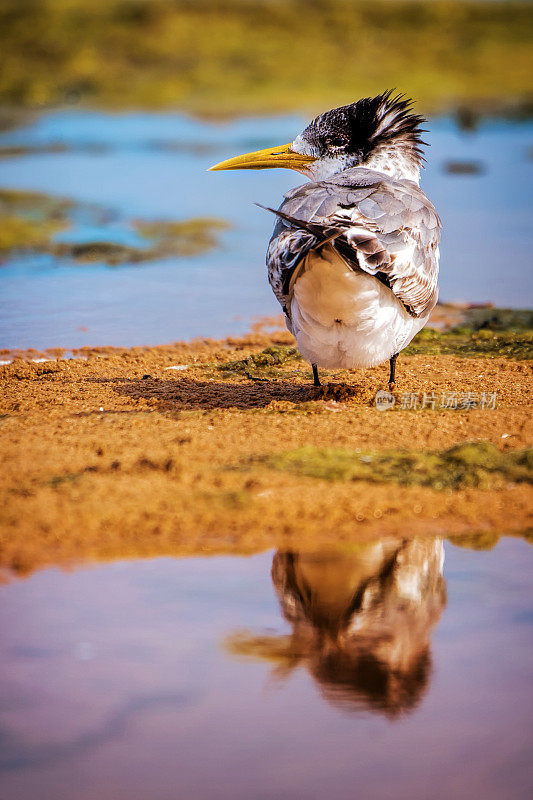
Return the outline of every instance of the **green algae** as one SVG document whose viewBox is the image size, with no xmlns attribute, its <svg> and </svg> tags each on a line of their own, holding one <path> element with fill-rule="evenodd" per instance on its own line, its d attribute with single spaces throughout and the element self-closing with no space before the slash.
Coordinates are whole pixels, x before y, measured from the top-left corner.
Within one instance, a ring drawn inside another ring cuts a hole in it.
<svg viewBox="0 0 533 800">
<path fill-rule="evenodd" d="M 105 225 L 107 221 L 106 211 L 102 207 L 79 204 L 68 198 L 55 197 L 47 194 L 6 189 L 0 189 L 0 253 L 5 257 L 22 252 L 46 253 L 80 263 L 102 263 L 112 266 L 129 263 L 134 264 L 175 257 L 195 256 L 215 248 L 219 244 L 218 233 L 229 228 L 228 221 L 215 218 L 194 218 L 186 220 L 155 221 L 137 220 L 131 224 L 146 241 L 146 245 L 138 246 L 127 245 L 109 240 L 72 242 L 55 240 L 56 234 L 69 228 L 77 216 L 83 215 L 96 224 Z"/>
<path fill-rule="evenodd" d="M 73 201 L 67 198 L 57 197 L 43 193 L 3 188 L 0 191 L 0 213 L 23 214 L 27 214 L 34 218 L 64 218 L 66 214 L 75 205 Z"/>
<path fill-rule="evenodd" d="M 533 310 L 527 309 L 513 309 L 488 306 L 480 308 L 471 308 L 466 311 L 464 321 L 464 325 L 468 330 L 475 331 L 485 330 L 490 331 L 506 331 L 517 332 L 526 330 L 533 331 Z"/>
<path fill-rule="evenodd" d="M 55 234 L 68 227 L 68 223 L 60 221 L 42 220 L 31 220 L 16 216 L 0 215 L 0 253 L 4 254 L 24 250 L 40 251 L 48 249 L 51 239 Z"/>
<path fill-rule="evenodd" d="M 298 350 L 294 347 L 283 345 L 274 345 L 264 349 L 260 352 L 249 356 L 245 358 L 225 363 L 217 366 L 218 370 L 225 372 L 240 374 L 248 374 L 251 369 L 259 369 L 261 374 L 268 375 L 277 374 L 276 368 L 289 362 L 302 359 Z"/>
<path fill-rule="evenodd" d="M 109 241 L 93 241 L 77 243 L 62 242 L 50 244 L 48 251 L 59 257 L 66 257 L 82 263 L 100 262 L 112 266 L 130 263 L 137 264 L 175 257 L 190 257 L 212 250 L 220 244 L 216 232 L 228 229 L 230 224 L 224 220 L 213 218 L 193 218 L 188 220 L 174 221 L 148 221 L 138 220 L 134 222 L 134 226 L 147 242 L 146 246 L 131 246 Z"/>
<path fill-rule="evenodd" d="M 425 327 L 401 353 L 407 355 L 423 354 L 428 355 L 453 355 L 465 357 L 502 357 L 517 360 L 529 360 L 533 358 L 533 330 L 528 316 L 532 312 L 524 311 L 516 311 L 508 316 L 510 327 L 507 331 L 504 327 L 507 318 L 503 315 L 499 317 L 498 327 L 480 327 L 475 328 L 465 324 L 448 331 L 442 331 Z M 522 320 L 524 325 L 518 326 L 516 320 Z"/>
<path fill-rule="evenodd" d="M 307 446 L 269 456 L 262 461 L 267 467 L 310 477 L 331 481 L 367 481 L 379 483 L 393 482 L 413 486 L 426 486 L 439 490 L 473 487 L 484 488 L 496 487 L 505 483 L 533 482 L 533 450 L 501 452 L 490 442 L 469 442 L 438 452 L 401 450 L 363 451 Z"/>
<path fill-rule="evenodd" d="M 26 192 L 8 189 L 0 189 L 0 253 L 7 254 L 21 250 L 29 250 L 40 251 L 45 250 L 50 246 L 53 236 L 69 226 L 68 214 L 74 204 L 70 201 L 35 192 Z"/>
<path fill-rule="evenodd" d="M 228 221 L 217 218 L 206 217 L 177 221 L 136 221 L 135 226 L 137 230 L 143 237 L 152 242 L 152 246 L 150 249 L 151 257 L 186 256 L 193 256 L 213 249 L 219 245 L 217 232 L 228 230 L 231 226 Z"/>
<path fill-rule="evenodd" d="M 46 250 L 59 258 L 68 258 L 80 263 L 104 263 L 110 266 L 115 266 L 127 263 L 140 263 L 149 259 L 148 254 L 141 249 L 107 241 L 87 241 L 89 242 L 73 243 L 62 242 L 56 243 L 50 243 Z"/>
<path fill-rule="evenodd" d="M 68 152 L 69 148 L 65 145 L 60 143 L 51 143 L 53 144 L 40 146 L 12 145 L 0 145 L 0 159 L 5 159 L 40 154 L 55 154 Z"/>
</svg>

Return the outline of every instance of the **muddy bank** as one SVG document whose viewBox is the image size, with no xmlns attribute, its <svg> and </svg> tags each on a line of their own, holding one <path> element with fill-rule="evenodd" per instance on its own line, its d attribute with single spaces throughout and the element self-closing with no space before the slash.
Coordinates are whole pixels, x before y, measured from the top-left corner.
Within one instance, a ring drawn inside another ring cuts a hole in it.
<svg viewBox="0 0 533 800">
<path fill-rule="evenodd" d="M 1 567 L 27 572 L 44 565 L 126 557 L 207 553 L 244 553 L 271 547 L 357 546 L 359 542 L 380 535 L 437 534 L 447 536 L 482 534 L 492 540 L 502 533 L 523 533 L 531 524 L 532 497 L 530 455 L 523 453 L 531 444 L 531 363 L 520 357 L 502 357 L 495 348 L 489 354 L 435 354 L 435 337 L 430 341 L 434 350 L 401 357 L 394 407 L 384 411 L 375 408 L 375 392 L 386 387 L 387 367 L 323 375 L 328 386 L 319 392 L 312 387 L 309 367 L 299 356 L 287 332 L 276 332 L 217 342 L 205 340 L 151 348 L 77 350 L 75 359 L 29 352 L 0 367 Z M 351 472 L 316 473 L 305 462 L 306 448 L 346 460 L 346 452 L 380 456 L 384 451 L 402 451 L 407 459 L 423 452 L 440 462 L 449 448 L 465 442 L 489 442 L 492 462 L 502 464 L 483 481 L 469 465 L 467 480 L 438 486 L 436 480 L 406 481 L 392 473 L 385 482 L 367 470 Z M 303 468 L 284 469 L 293 452 L 305 454 Z"/>
</svg>

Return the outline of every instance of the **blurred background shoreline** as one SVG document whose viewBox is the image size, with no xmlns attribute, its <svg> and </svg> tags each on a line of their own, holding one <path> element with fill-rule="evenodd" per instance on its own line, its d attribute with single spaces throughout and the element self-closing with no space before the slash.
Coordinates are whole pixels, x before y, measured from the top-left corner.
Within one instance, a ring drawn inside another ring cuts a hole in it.
<svg viewBox="0 0 533 800">
<path fill-rule="evenodd" d="M 393 86 L 415 98 L 422 110 L 430 114 L 462 111 L 466 118 L 474 114 L 530 114 L 533 107 L 531 38 L 533 14 L 530 2 L 423 0 L 258 0 L 90 0 L 1 0 L 0 11 L 3 68 L 0 77 L 0 107 L 32 110 L 76 104 L 94 108 L 177 109 L 205 117 L 223 118 L 237 115 L 294 112 L 311 114 Z"/>
</svg>

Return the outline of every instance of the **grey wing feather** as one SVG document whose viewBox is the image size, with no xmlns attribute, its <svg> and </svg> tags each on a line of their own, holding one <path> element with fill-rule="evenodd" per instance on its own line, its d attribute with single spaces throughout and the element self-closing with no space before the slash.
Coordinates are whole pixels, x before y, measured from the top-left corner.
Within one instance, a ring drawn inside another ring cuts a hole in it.
<svg viewBox="0 0 533 800">
<path fill-rule="evenodd" d="M 278 219 L 267 252 L 267 260 L 269 281 L 276 297 L 288 315 L 289 290 L 290 280 L 296 268 L 301 261 L 318 241 L 316 237 L 304 229 L 290 227 L 283 219 Z"/>
<path fill-rule="evenodd" d="M 435 304 L 437 299 L 438 257 L 441 223 L 434 207 L 417 184 L 408 180 L 394 180 L 381 173 L 362 168 L 347 170 L 329 180 L 306 184 L 290 191 L 279 209 L 286 219 L 278 219 L 267 253 L 269 279 L 276 296 L 284 308 L 288 308 L 290 279 L 296 268 L 309 251 L 334 235 L 333 245 L 352 268 L 367 272 L 388 285 L 409 312 L 416 317 L 425 316 Z"/>
</svg>

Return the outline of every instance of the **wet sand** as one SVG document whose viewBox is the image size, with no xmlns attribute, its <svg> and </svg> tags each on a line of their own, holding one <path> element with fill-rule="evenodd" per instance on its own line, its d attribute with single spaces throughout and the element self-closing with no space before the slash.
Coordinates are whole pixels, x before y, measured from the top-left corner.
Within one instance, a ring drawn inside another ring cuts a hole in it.
<svg viewBox="0 0 533 800">
<path fill-rule="evenodd" d="M 312 388 L 309 365 L 296 358 L 262 366 L 252 361 L 229 370 L 219 368 L 272 347 L 293 344 L 287 332 L 256 333 L 243 338 L 128 349 L 102 348 L 78 350 L 70 361 L 61 353 L 24 352 L 0 368 L 0 474 L 1 478 L 0 567 L 22 573 L 47 565 L 143 556 L 254 552 L 267 548 L 357 547 L 357 543 L 379 535 L 480 535 L 491 538 L 504 533 L 522 534 L 531 526 L 532 492 L 529 483 L 500 483 L 495 489 L 468 488 L 440 491 L 435 488 L 363 481 L 326 480 L 274 470 L 264 460 L 280 452 L 309 445 L 350 449 L 441 450 L 462 442 L 489 441 L 503 451 L 523 449 L 531 444 L 531 362 L 501 358 L 417 354 L 398 359 L 397 405 L 390 411 L 378 411 L 373 401 L 377 390 L 386 388 L 387 366 L 325 375 L 331 386 L 322 391 Z M 400 408 L 404 393 L 424 394 L 497 392 L 497 408 L 443 409 L 439 407 L 413 410 Z"/>
</svg>

